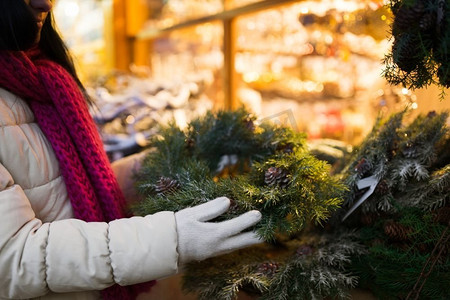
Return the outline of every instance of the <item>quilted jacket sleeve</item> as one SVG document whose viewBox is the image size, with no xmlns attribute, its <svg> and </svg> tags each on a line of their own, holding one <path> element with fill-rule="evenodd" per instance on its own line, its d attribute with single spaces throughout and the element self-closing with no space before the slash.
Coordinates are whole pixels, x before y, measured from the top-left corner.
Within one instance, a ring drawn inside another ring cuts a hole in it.
<svg viewBox="0 0 450 300">
<path fill-rule="evenodd" d="M 30 203 L 21 187 L 15 183 L 7 169 L 0 163 L 0 213 L 1 217 L 0 232 L 0 298 L 29 298 L 44 295 L 50 290 L 56 292 L 66 292 L 86 290 L 101 290 L 115 283 L 126 285 L 169 276 L 176 273 L 178 256 L 176 250 L 177 240 L 175 220 L 173 212 L 163 212 L 148 216 L 117 220 L 109 223 L 88 223 L 73 219 L 62 220 L 44 224 L 36 218 Z"/>
</svg>

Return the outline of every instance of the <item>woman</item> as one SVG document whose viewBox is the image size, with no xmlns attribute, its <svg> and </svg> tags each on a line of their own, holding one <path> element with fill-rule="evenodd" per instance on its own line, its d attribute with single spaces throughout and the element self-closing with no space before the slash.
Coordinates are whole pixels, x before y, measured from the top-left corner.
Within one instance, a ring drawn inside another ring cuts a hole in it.
<svg viewBox="0 0 450 300">
<path fill-rule="evenodd" d="M 104 151 L 94 123 L 90 117 L 82 87 L 63 43 L 54 28 L 51 14 L 52 0 L 0 0 L 0 216 L 0 299 L 36 298 L 47 299 L 131 299 L 137 295 L 137 284 L 176 274 L 180 264 L 195 260 L 199 260 L 258 243 L 259 239 L 252 232 L 240 233 L 258 222 L 261 216 L 259 212 L 252 211 L 222 223 L 206 222 L 225 212 L 231 204 L 227 198 L 220 198 L 177 212 L 162 212 L 149 216 L 127 218 L 123 211 L 127 204 Z"/>
</svg>

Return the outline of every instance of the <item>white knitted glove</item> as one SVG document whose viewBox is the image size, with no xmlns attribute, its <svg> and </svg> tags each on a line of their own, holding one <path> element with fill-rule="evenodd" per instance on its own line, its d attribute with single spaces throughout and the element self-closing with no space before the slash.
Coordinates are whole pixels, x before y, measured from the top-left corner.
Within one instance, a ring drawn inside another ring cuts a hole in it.
<svg viewBox="0 0 450 300">
<path fill-rule="evenodd" d="M 175 213 L 175 218 L 177 226 L 178 242 L 179 263 L 186 263 L 195 260 L 199 261 L 211 257 L 223 254 L 262 242 L 254 232 L 250 232 L 240 233 L 245 229 L 254 225 L 260 221 L 261 217 L 261 212 L 254 210 L 243 214 L 235 218 L 217 223 L 207 221 L 215 218 L 227 211 L 230 205 L 230 200 L 225 197 L 220 197 L 200 205 L 184 209 Z"/>
</svg>

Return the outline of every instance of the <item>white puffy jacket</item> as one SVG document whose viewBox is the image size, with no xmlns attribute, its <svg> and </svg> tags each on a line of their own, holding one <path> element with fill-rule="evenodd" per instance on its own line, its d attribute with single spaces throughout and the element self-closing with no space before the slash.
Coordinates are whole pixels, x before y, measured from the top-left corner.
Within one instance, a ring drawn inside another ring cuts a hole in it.
<svg viewBox="0 0 450 300">
<path fill-rule="evenodd" d="M 117 220 L 109 223 L 96 222 L 88 223 L 74 219 L 71 205 L 68 198 L 65 184 L 61 176 L 58 162 L 48 141 L 34 120 L 34 116 L 26 102 L 5 90 L 0 88 L 0 299 L 25 299 L 29 298 L 46 299 L 99 299 L 99 291 L 115 283 L 126 285 L 169 276 L 177 272 L 177 238 L 175 218 L 173 212 L 163 212 L 148 216 Z"/>
</svg>

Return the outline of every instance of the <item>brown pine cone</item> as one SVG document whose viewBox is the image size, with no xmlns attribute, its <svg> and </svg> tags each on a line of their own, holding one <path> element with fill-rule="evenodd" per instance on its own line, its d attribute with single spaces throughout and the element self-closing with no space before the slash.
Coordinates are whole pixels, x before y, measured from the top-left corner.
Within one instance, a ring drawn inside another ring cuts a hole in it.
<svg viewBox="0 0 450 300">
<path fill-rule="evenodd" d="M 276 272 L 277 272 L 279 268 L 279 264 L 275 262 L 266 262 L 259 265 L 257 271 L 260 274 L 270 277 L 274 276 Z"/>
<path fill-rule="evenodd" d="M 376 193 L 378 195 L 387 195 L 390 191 L 390 189 L 388 184 L 386 180 L 381 180 L 376 187 L 374 193 Z"/>
<path fill-rule="evenodd" d="M 296 251 L 296 254 L 299 256 L 307 256 L 312 254 L 313 252 L 313 248 L 309 245 L 303 245 L 299 247 L 298 247 Z"/>
<path fill-rule="evenodd" d="M 246 128 L 253 132 L 254 130 L 255 132 L 255 125 L 253 119 L 250 117 L 247 118 L 243 121 L 245 125 Z"/>
<path fill-rule="evenodd" d="M 289 143 L 278 147 L 277 150 L 282 151 L 282 152 L 287 154 L 295 152 L 294 151 L 294 145 L 291 143 Z"/>
<path fill-rule="evenodd" d="M 186 137 L 185 144 L 187 149 L 190 150 L 194 148 L 195 144 L 195 143 L 194 139 L 193 139 L 189 137 L 187 139 Z"/>
<path fill-rule="evenodd" d="M 409 234 L 413 233 L 412 232 L 412 229 L 403 225 L 392 220 L 390 220 L 385 223 L 384 227 L 384 231 L 387 236 L 392 240 L 397 241 L 405 241 L 409 240 Z"/>
<path fill-rule="evenodd" d="M 228 210 L 228 213 L 235 214 L 233 213 L 238 213 L 239 211 L 239 207 L 236 201 L 232 199 L 230 199 L 230 206 Z"/>
<path fill-rule="evenodd" d="M 157 195 L 165 195 L 169 194 L 178 190 L 181 186 L 177 180 L 165 177 L 161 176 L 163 177 L 160 177 L 155 186 L 155 191 Z"/>
<path fill-rule="evenodd" d="M 354 171 L 363 176 L 372 169 L 372 164 L 366 158 L 362 158 L 355 167 Z"/>
<path fill-rule="evenodd" d="M 275 167 L 270 167 L 265 173 L 265 183 L 269 186 L 278 186 L 282 188 L 283 188 L 287 187 L 290 183 L 290 178 L 289 180 L 287 171 L 281 168 Z"/>
</svg>

